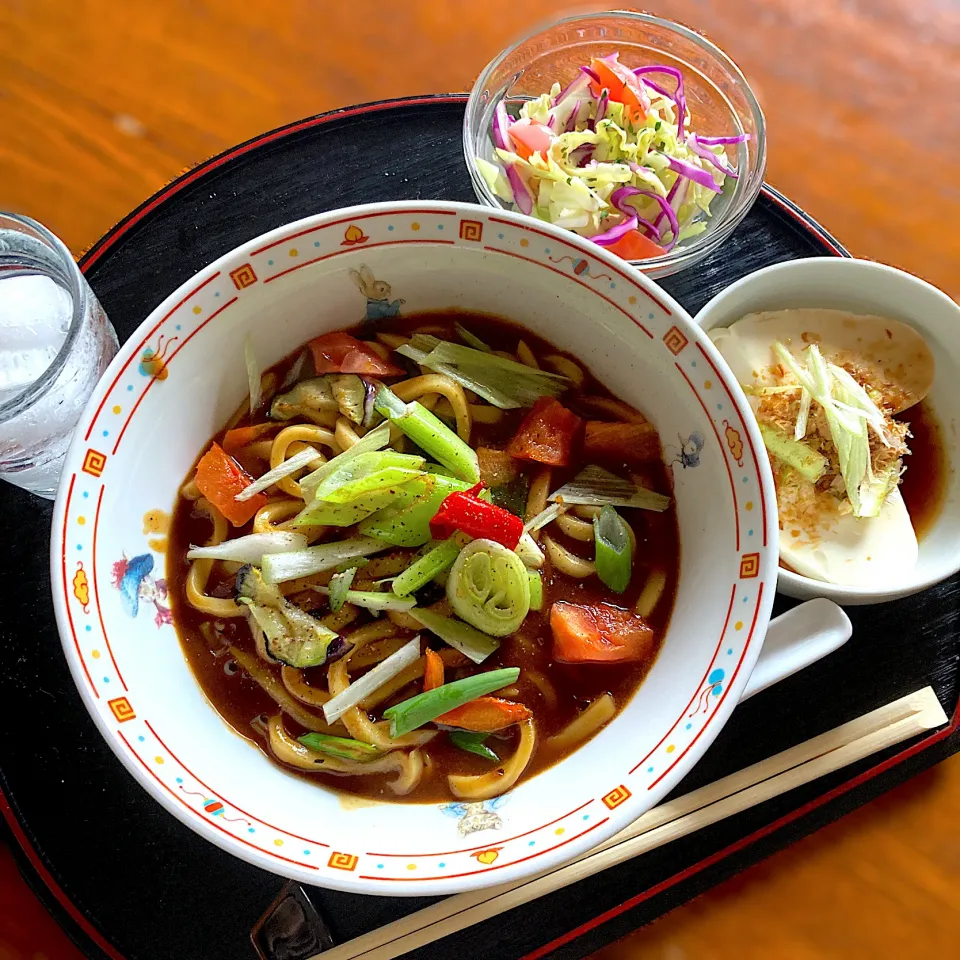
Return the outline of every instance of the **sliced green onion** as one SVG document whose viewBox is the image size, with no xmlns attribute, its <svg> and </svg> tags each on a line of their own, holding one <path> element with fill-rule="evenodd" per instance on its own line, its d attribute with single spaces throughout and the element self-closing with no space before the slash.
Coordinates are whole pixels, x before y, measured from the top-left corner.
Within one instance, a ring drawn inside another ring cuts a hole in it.
<svg viewBox="0 0 960 960">
<path fill-rule="evenodd" d="M 301 534 L 283 531 L 265 533 L 251 534 L 224 542 L 218 545 L 205 547 L 191 546 L 185 557 L 189 560 L 202 559 L 220 560 L 259 565 L 264 554 L 290 552 L 304 549 L 307 545 L 307 539 Z"/>
<path fill-rule="evenodd" d="M 577 504 L 593 506 L 603 506 L 608 504 L 616 507 L 644 509 L 659 512 L 666 510 L 670 504 L 670 498 L 634 484 L 596 465 L 588 465 L 576 477 L 549 496 L 547 500 L 569 504 Z"/>
<path fill-rule="evenodd" d="M 529 612 L 530 606 L 529 582 L 523 562 L 514 551 L 492 540 L 475 539 L 462 549 L 452 567 L 447 585 L 447 597 L 456 615 L 485 634 L 501 637 L 511 634 L 519 627 Z"/>
<path fill-rule="evenodd" d="M 455 322 L 455 329 L 458 334 L 468 346 L 472 347 L 485 353 L 491 353 L 493 349 L 458 322 Z"/>
<path fill-rule="evenodd" d="M 386 386 L 381 386 L 376 393 L 374 408 L 386 417 L 423 450 L 462 479 L 475 485 L 480 479 L 478 459 L 475 451 L 432 413 L 418 402 L 404 403 Z"/>
<path fill-rule="evenodd" d="M 526 567 L 536 569 L 542 568 L 545 562 L 545 555 L 537 543 L 533 539 L 529 533 L 524 533 L 519 542 L 515 551 L 518 556 Z"/>
<path fill-rule="evenodd" d="M 457 680 L 425 692 L 388 708 L 382 715 L 391 721 L 390 733 L 391 737 L 398 737 L 418 728 L 447 712 L 516 682 L 521 669 L 513 667 L 498 669 Z"/>
<path fill-rule="evenodd" d="M 389 424 L 385 423 L 368 433 L 355 444 L 323 465 L 300 481 L 300 486 L 305 500 L 308 504 L 313 498 L 316 488 L 329 475 L 362 454 L 377 451 L 387 446 L 390 441 L 390 429 Z"/>
<path fill-rule="evenodd" d="M 825 473 L 829 463 L 827 458 L 809 446 L 773 426 L 758 421 L 760 432 L 767 450 L 776 458 L 796 470 L 799 474 L 812 483 L 816 483 Z"/>
<path fill-rule="evenodd" d="M 263 555 L 262 564 L 263 578 L 265 582 L 274 584 L 315 574 L 325 570 L 334 568 L 344 561 L 357 557 L 366 556 L 386 550 L 389 545 L 371 537 L 357 537 L 347 540 L 317 545 L 295 552 Z"/>
<path fill-rule="evenodd" d="M 244 356 L 248 379 L 250 402 L 250 413 L 252 416 L 262 403 L 261 376 L 251 338 L 248 334 L 244 342 Z"/>
<path fill-rule="evenodd" d="M 347 527 L 358 523 L 376 512 L 408 502 L 416 497 L 416 491 L 408 489 L 408 484 L 402 484 L 365 494 L 347 503 L 331 503 L 320 500 L 313 500 L 293 519 L 292 526 L 296 528 L 310 526 L 328 526 Z"/>
<path fill-rule="evenodd" d="M 481 663 L 499 648 L 499 641 L 456 619 L 445 617 L 428 609 L 416 607 L 409 611 L 411 616 L 434 634 L 441 640 L 462 653 L 475 663 Z"/>
<path fill-rule="evenodd" d="M 464 538 L 456 534 L 435 546 L 394 579 L 393 586 L 394 593 L 400 596 L 407 596 L 419 589 L 452 565 L 456 559 L 464 542 Z"/>
<path fill-rule="evenodd" d="M 435 475 L 456 478 L 456 475 L 450 468 L 440 464 L 432 463 L 427 463 L 423 468 L 425 472 Z"/>
<path fill-rule="evenodd" d="M 802 441 L 806 435 L 812 399 L 812 396 L 806 388 L 801 388 L 801 393 L 800 406 L 794 432 L 794 439 L 797 441 Z"/>
<path fill-rule="evenodd" d="M 431 540 L 430 523 L 443 501 L 451 492 L 468 490 L 471 485 L 467 482 L 439 475 L 428 474 L 418 478 L 406 485 L 411 489 L 420 491 L 416 498 L 397 507 L 389 507 L 369 517 L 360 523 L 358 528 L 360 533 L 380 539 L 396 546 L 407 547 L 418 547 Z"/>
<path fill-rule="evenodd" d="M 889 476 L 877 481 L 872 470 L 868 424 L 884 443 L 888 443 L 885 417 L 866 392 L 847 371 L 825 361 L 815 343 L 805 349 L 806 367 L 799 363 L 782 343 L 775 342 L 772 351 L 822 409 L 830 431 L 830 437 L 836 451 L 844 486 L 854 517 L 877 516 L 891 487 Z"/>
<path fill-rule="evenodd" d="M 413 337 L 410 343 L 398 348 L 397 352 L 436 372 L 446 374 L 502 410 L 532 405 L 541 396 L 559 396 L 569 385 L 569 380 L 563 376 L 536 369 L 498 355 L 440 340 L 433 336 L 418 334 Z"/>
<path fill-rule="evenodd" d="M 354 707 L 417 660 L 420 655 L 420 637 L 417 636 L 349 685 L 323 705 L 324 716 L 328 723 L 334 723 L 348 710 Z"/>
<path fill-rule="evenodd" d="M 489 384 L 467 375 L 457 368 L 446 364 L 437 363 L 430 367 L 436 372 L 446 375 L 466 389 L 471 391 L 493 405 L 501 409 L 514 409 L 523 407 L 524 403 L 512 395 L 493 388 Z M 420 364 L 426 366 L 425 361 L 429 355 L 428 351 L 418 350 L 408 344 L 398 348 L 396 352 L 411 359 Z"/>
<path fill-rule="evenodd" d="M 539 571 L 527 569 L 526 571 L 529 583 L 530 599 L 530 610 L 540 611 L 543 607 L 543 586 L 542 577 Z"/>
<path fill-rule="evenodd" d="M 334 574 L 330 581 L 328 593 L 331 613 L 339 611 L 345 603 L 358 568 L 353 566 L 344 571 Z"/>
<path fill-rule="evenodd" d="M 374 759 L 380 755 L 380 751 L 370 744 L 352 739 L 323 734 L 318 732 L 311 732 L 298 738 L 298 742 L 316 752 L 339 758 L 363 762 Z"/>
<path fill-rule="evenodd" d="M 350 502 L 362 495 L 404 483 L 420 475 L 425 461 L 423 457 L 401 454 L 388 449 L 359 455 L 324 478 L 315 489 L 314 498 L 325 502 L 340 503 Z"/>
<path fill-rule="evenodd" d="M 491 367 L 506 371 L 521 377 L 530 377 L 554 382 L 560 385 L 561 390 L 566 388 L 570 381 L 564 376 L 530 367 L 518 361 L 456 344 L 423 334 L 417 334 L 412 339 L 413 345 L 419 349 L 429 349 L 439 362 L 478 367 L 482 369 Z"/>
<path fill-rule="evenodd" d="M 416 603 L 415 598 L 398 596 L 394 593 L 382 593 L 370 591 L 361 591 L 347 590 L 345 596 L 345 602 L 374 612 L 391 611 L 409 611 Z M 332 597 L 332 588 L 316 586 L 312 588 L 317 592 Z"/>
<path fill-rule="evenodd" d="M 628 526 L 613 507 L 605 505 L 598 516 L 594 520 L 595 557 L 596 572 L 602 582 L 616 593 L 622 593 L 628 586 L 632 570 L 632 549 Z"/>
<path fill-rule="evenodd" d="M 249 499 L 278 481 L 305 467 L 319 456 L 316 450 L 308 447 L 282 462 L 281 464 L 250 484 L 234 497 L 236 501 L 244 501 Z"/>
<path fill-rule="evenodd" d="M 543 510 L 524 525 L 524 532 L 529 533 L 534 532 L 540 529 L 556 519 L 556 518 L 564 508 L 562 504 L 556 503 L 552 503 Z"/>
<path fill-rule="evenodd" d="M 499 757 L 485 742 L 490 734 L 465 731 L 450 731 L 448 735 L 450 742 L 460 749 L 477 755 L 495 762 L 499 762 Z"/>
</svg>

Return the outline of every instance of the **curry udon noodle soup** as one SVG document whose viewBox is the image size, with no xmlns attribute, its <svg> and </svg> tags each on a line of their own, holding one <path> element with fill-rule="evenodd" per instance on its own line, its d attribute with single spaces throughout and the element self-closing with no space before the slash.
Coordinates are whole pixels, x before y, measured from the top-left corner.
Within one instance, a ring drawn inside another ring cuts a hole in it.
<svg viewBox="0 0 960 960">
<path fill-rule="evenodd" d="M 617 715 L 640 685 L 655 659 L 673 607 L 679 564 L 677 524 L 658 434 L 642 414 L 611 395 L 575 360 L 517 326 L 487 317 L 443 314 L 384 321 L 375 328 L 322 335 L 260 377 L 252 364 L 252 396 L 208 446 L 180 491 L 169 563 L 175 618 L 189 663 L 207 696 L 226 722 L 285 768 L 312 776 L 329 787 L 374 798 L 428 801 L 491 799 L 579 748 Z"/>
</svg>

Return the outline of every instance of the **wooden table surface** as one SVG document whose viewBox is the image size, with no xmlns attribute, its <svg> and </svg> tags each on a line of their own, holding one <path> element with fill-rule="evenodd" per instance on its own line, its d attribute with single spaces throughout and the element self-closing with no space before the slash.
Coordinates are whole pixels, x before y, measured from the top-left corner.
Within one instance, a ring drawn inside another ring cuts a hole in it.
<svg viewBox="0 0 960 960">
<path fill-rule="evenodd" d="M 467 90 L 486 61 L 520 33 L 564 8 L 544 0 L 312 0 L 245 0 L 0 0 L 0 208 L 28 214 L 50 226 L 78 254 L 139 203 L 184 169 L 259 132 L 342 105 L 426 92 Z M 960 5 L 950 0 L 653 0 L 648 6 L 705 32 L 739 62 L 766 112 L 769 136 L 768 180 L 825 224 L 854 254 L 902 266 L 960 299 L 960 105 Z M 957 757 L 611 947 L 597 957 L 709 960 L 924 957 L 955 955 L 960 929 L 960 761 Z M 70 960 L 75 954 L 18 882 L 8 858 L 0 855 L 0 960 Z"/>
</svg>

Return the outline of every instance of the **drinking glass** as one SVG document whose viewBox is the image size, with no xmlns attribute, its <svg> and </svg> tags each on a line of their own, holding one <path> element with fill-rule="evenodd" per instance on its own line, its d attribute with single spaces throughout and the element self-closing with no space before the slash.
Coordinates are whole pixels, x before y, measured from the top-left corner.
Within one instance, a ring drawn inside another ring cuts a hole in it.
<svg viewBox="0 0 960 960">
<path fill-rule="evenodd" d="M 0 477 L 44 498 L 53 499 L 73 430 L 99 378 L 118 349 L 117 335 L 66 246 L 43 226 L 24 216 L 0 212 Z"/>
</svg>

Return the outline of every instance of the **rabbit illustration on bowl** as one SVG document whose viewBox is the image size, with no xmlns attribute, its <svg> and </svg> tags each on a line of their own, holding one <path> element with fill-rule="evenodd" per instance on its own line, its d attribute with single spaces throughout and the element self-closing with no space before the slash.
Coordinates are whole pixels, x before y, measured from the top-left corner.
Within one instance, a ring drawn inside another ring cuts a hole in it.
<svg viewBox="0 0 960 960">
<path fill-rule="evenodd" d="M 384 281 L 375 279 L 371 269 L 365 265 L 361 265 L 359 271 L 350 268 L 349 275 L 360 291 L 367 298 L 366 314 L 365 319 L 369 321 L 398 316 L 400 306 L 406 301 L 402 299 L 390 300 L 391 292 L 391 285 Z"/>
</svg>

